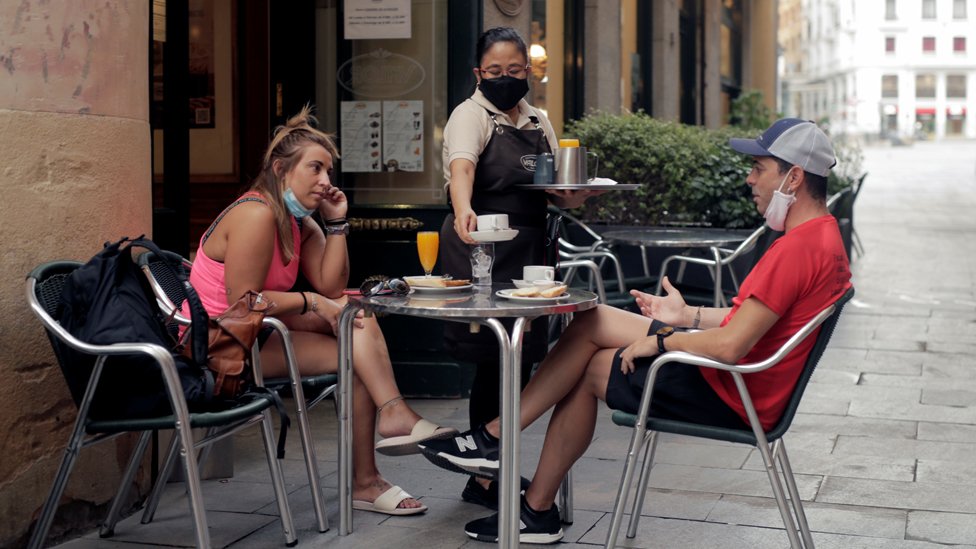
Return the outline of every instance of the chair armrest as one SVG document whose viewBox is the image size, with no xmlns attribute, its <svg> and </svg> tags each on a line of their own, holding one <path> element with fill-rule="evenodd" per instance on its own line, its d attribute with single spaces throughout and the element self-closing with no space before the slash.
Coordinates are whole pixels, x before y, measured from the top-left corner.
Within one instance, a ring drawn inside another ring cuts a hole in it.
<svg viewBox="0 0 976 549">
<path fill-rule="evenodd" d="M 301 403 L 305 403 L 302 381 L 302 376 L 298 364 L 293 343 L 290 337 L 290 332 L 284 322 L 278 318 L 271 316 L 265 316 L 262 322 L 262 326 L 271 328 L 280 334 L 282 348 L 295 401 Z M 260 385 L 263 385 L 263 373 L 255 371 L 256 379 L 260 378 L 262 380 Z"/>
<path fill-rule="evenodd" d="M 189 326 L 192 324 L 191 320 L 180 313 L 165 291 L 159 284 L 152 272 L 149 264 L 143 264 L 141 268 L 149 283 L 161 312 L 167 317 L 172 314 L 172 318 L 179 324 L 185 326 Z"/>
<path fill-rule="evenodd" d="M 593 277 L 596 282 L 598 296 L 601 303 L 606 304 L 607 302 L 605 289 L 602 276 L 599 268 L 596 263 L 588 259 L 570 259 L 572 260 L 559 261 L 556 267 L 558 269 L 581 268 L 588 269 L 593 273 Z"/>
<path fill-rule="evenodd" d="M 591 251 L 591 247 L 587 246 L 581 246 L 573 244 L 563 238 L 559 238 L 558 241 L 560 248 L 573 253 L 578 253 Z"/>
<path fill-rule="evenodd" d="M 752 424 L 753 430 L 757 437 L 762 437 L 762 432 L 749 395 L 741 374 L 757 373 L 777 364 L 804 339 L 833 314 L 837 305 L 831 304 L 809 321 L 771 356 L 762 361 L 748 364 L 728 364 L 683 351 L 672 351 L 659 355 L 652 363 L 648 372 L 637 417 L 638 424 L 643 427 L 650 408 L 655 380 L 658 372 L 665 364 L 678 363 L 727 371 L 732 373 Z"/>
</svg>

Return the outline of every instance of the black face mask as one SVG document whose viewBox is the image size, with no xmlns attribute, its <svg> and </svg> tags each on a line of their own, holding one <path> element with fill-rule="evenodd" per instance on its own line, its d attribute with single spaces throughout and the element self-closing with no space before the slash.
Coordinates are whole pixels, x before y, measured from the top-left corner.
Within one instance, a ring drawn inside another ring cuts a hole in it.
<svg viewBox="0 0 976 549">
<path fill-rule="evenodd" d="M 495 106 L 504 112 L 512 109 L 517 105 L 519 101 L 529 90 L 527 79 L 520 79 L 505 75 L 494 78 L 488 79 L 483 78 L 479 84 L 479 88 L 487 99 Z"/>
</svg>

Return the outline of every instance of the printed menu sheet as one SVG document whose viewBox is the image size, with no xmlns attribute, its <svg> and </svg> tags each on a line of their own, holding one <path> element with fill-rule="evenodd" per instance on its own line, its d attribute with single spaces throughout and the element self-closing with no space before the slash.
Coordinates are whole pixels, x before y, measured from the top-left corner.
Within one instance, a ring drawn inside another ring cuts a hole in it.
<svg viewBox="0 0 976 549">
<path fill-rule="evenodd" d="M 342 172 L 379 172 L 383 170 L 381 154 L 383 117 L 380 101 L 342 101 L 340 107 L 342 155 Z"/>
<path fill-rule="evenodd" d="M 424 132 L 423 100 L 411 100 L 409 101 L 383 101 L 383 133 L 383 160 L 386 171 L 393 171 L 420 172 L 424 171 L 424 152 L 423 148 Z"/>
</svg>

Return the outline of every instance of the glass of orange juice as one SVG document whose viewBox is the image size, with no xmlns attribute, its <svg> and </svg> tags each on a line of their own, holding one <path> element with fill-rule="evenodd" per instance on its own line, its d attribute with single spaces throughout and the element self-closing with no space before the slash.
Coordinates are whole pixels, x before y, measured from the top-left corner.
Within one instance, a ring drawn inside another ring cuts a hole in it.
<svg viewBox="0 0 976 549">
<path fill-rule="evenodd" d="M 437 260 L 439 245 L 439 233 L 436 231 L 419 231 L 417 234 L 417 246 L 419 258 L 426 276 L 430 277 Z"/>
</svg>

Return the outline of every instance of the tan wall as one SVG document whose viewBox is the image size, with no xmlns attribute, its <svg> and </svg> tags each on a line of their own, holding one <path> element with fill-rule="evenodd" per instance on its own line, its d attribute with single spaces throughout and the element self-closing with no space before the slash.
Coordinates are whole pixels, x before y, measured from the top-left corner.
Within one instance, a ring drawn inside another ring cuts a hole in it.
<svg viewBox="0 0 976 549">
<path fill-rule="evenodd" d="M 3 251 L 0 272 L 0 369 L 5 375 L 0 394 L 0 546 L 19 546 L 46 496 L 76 413 L 42 330 L 25 304 L 24 276 L 42 261 L 61 258 L 86 259 L 99 249 L 104 240 L 151 231 L 151 215 L 147 61 L 149 2 L 134 0 L 81 0 L 42 2 L 0 1 L 0 196 L 0 245 Z M 106 444 L 83 452 L 64 498 L 58 520 L 90 521 L 87 512 L 112 498 L 130 441 Z"/>
<path fill-rule="evenodd" d="M 743 35 L 745 43 L 743 54 L 743 89 L 761 90 L 766 105 L 775 112 L 777 100 L 777 29 L 778 25 L 776 0 L 754 0 L 746 5 L 745 24 Z"/>
</svg>

